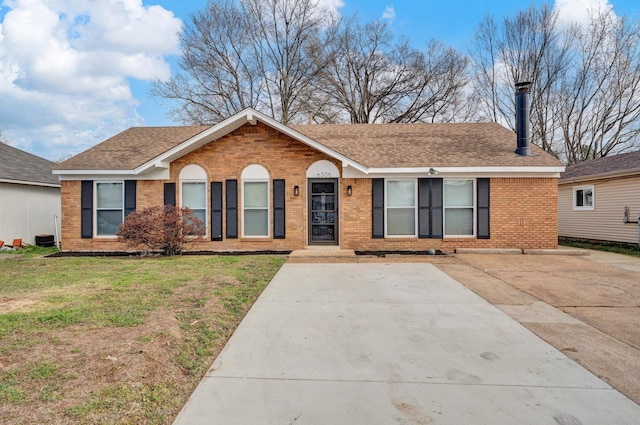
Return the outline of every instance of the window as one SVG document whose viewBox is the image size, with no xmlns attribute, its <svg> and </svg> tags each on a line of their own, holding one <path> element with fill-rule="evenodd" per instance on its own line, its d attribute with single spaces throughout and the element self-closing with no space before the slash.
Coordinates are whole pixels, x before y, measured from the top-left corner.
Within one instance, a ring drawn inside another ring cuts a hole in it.
<svg viewBox="0 0 640 425">
<path fill-rule="evenodd" d="M 444 230 L 445 236 L 474 236 L 474 231 L 475 204 L 474 199 L 474 180 L 444 180 Z"/>
<path fill-rule="evenodd" d="M 263 167 L 254 163 L 244 169 L 241 176 L 242 182 L 242 235 L 245 237 L 269 237 L 269 175 L 267 170 Z"/>
<path fill-rule="evenodd" d="M 190 208 L 195 216 L 199 218 L 202 222 L 206 224 L 206 182 L 182 182 L 182 206 Z"/>
<path fill-rule="evenodd" d="M 96 189 L 96 236 L 115 236 L 124 218 L 124 205 L 123 182 L 97 182 L 95 187 Z"/>
<path fill-rule="evenodd" d="M 593 184 L 588 186 L 579 186 L 573 188 L 573 210 L 594 210 L 594 188 Z"/>
<path fill-rule="evenodd" d="M 386 198 L 386 202 L 385 227 L 387 236 L 416 236 L 416 230 L 417 214 L 416 201 L 417 197 L 416 190 L 416 180 L 386 180 L 386 188 L 385 192 Z"/>
<path fill-rule="evenodd" d="M 200 219 L 205 225 L 207 229 L 207 175 L 204 169 L 200 166 L 191 164 L 183 168 L 180 173 L 180 183 L 181 207 L 186 207 L 191 209 L 194 215 Z"/>
</svg>

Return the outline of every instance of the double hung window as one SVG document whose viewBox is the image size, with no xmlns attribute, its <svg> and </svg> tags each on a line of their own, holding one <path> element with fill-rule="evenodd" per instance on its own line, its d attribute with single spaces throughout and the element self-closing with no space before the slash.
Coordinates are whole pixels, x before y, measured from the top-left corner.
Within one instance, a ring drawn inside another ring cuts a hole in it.
<svg viewBox="0 0 640 425">
<path fill-rule="evenodd" d="M 184 167 L 180 173 L 180 193 L 181 207 L 190 209 L 197 218 L 200 219 L 205 226 L 205 229 L 208 228 L 207 211 L 207 172 L 201 167 L 195 164 L 191 164 Z"/>
<path fill-rule="evenodd" d="M 95 231 L 97 236 L 114 236 L 118 232 L 120 224 L 124 221 L 124 193 L 123 182 L 96 182 L 95 186 L 96 198 L 96 206 L 95 210 L 96 216 L 96 227 Z"/>
<path fill-rule="evenodd" d="M 444 232 L 445 236 L 474 236 L 474 231 L 475 203 L 474 196 L 474 180 L 444 180 Z"/>
<path fill-rule="evenodd" d="M 267 237 L 270 235 L 269 228 L 269 173 L 265 168 L 257 164 L 253 164 L 244 169 L 242 175 L 242 233 L 244 237 Z"/>
<path fill-rule="evenodd" d="M 405 180 L 386 180 L 386 212 L 385 216 L 386 220 L 386 236 L 416 236 L 417 208 L 417 201 L 416 179 L 407 179 Z"/>
</svg>

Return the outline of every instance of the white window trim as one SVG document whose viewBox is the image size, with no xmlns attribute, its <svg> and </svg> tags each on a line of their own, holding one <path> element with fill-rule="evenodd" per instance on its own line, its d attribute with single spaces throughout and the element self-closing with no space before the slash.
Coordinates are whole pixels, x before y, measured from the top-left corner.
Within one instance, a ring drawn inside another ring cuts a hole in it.
<svg viewBox="0 0 640 425">
<path fill-rule="evenodd" d="M 595 189 L 594 185 L 583 185 L 581 186 L 574 186 L 572 189 L 573 194 L 572 199 L 572 209 L 576 211 L 593 211 L 595 208 Z M 592 195 L 592 201 L 590 206 L 577 206 L 577 192 L 580 190 L 589 190 L 590 188 Z"/>
<path fill-rule="evenodd" d="M 204 215 L 205 219 L 204 221 L 205 229 L 205 233 L 203 237 L 208 235 L 209 225 L 209 215 L 208 210 L 209 190 L 207 180 L 197 179 L 180 179 L 180 200 L 179 204 L 181 208 L 187 207 L 193 210 L 190 206 L 184 206 L 182 197 L 183 193 L 183 183 L 203 183 L 205 188 L 205 203 L 204 210 L 205 214 Z"/>
<path fill-rule="evenodd" d="M 452 178 L 448 179 L 443 179 L 443 215 L 442 219 L 443 231 L 443 238 L 475 238 L 477 234 L 477 179 L 473 178 Z M 473 231 L 471 235 L 451 235 L 446 233 L 446 213 L 447 209 L 468 209 L 472 208 L 472 227 Z M 467 181 L 472 181 L 472 206 L 458 206 L 446 207 L 446 181 Z"/>
<path fill-rule="evenodd" d="M 271 238 L 271 190 L 270 179 L 260 178 L 261 179 L 253 178 L 241 179 L 242 187 L 241 201 L 242 209 L 242 221 L 241 225 L 243 238 Z M 249 207 L 244 207 L 245 199 L 244 197 L 245 193 L 245 183 L 266 183 L 267 189 L 267 207 L 266 205 L 267 215 L 267 235 L 246 235 L 245 230 L 245 209 L 256 210 L 262 210 L 266 208 Z"/>
<path fill-rule="evenodd" d="M 182 208 L 187 207 L 192 208 L 183 204 L 183 183 L 204 183 L 205 190 L 204 209 L 204 217 L 205 233 L 202 237 L 206 237 L 209 233 L 209 186 L 206 171 L 200 165 L 194 164 L 188 164 L 180 171 L 179 178 L 179 195 L 180 193 L 179 206 Z"/>
<path fill-rule="evenodd" d="M 110 235 L 98 235 L 97 228 L 98 230 L 98 211 L 103 210 L 114 210 L 114 208 L 110 208 L 98 209 L 98 184 L 121 184 L 122 190 L 121 192 L 122 196 L 122 206 L 121 210 L 122 214 L 122 218 L 121 223 L 124 222 L 125 202 L 125 184 L 124 180 L 115 180 L 113 181 L 94 181 L 93 186 L 93 238 L 102 238 L 111 239 L 118 236 L 116 234 Z"/>
<path fill-rule="evenodd" d="M 391 179 L 385 179 L 384 196 L 384 230 L 385 238 L 417 238 L 418 236 L 418 179 L 397 178 Z M 402 208 L 407 209 L 411 206 L 399 207 L 388 207 L 387 203 L 388 197 L 388 183 L 394 181 L 414 181 L 414 201 L 415 205 L 413 206 L 414 210 L 414 233 L 405 235 L 389 235 L 387 230 L 388 228 L 387 224 L 388 218 L 388 209 Z"/>
</svg>

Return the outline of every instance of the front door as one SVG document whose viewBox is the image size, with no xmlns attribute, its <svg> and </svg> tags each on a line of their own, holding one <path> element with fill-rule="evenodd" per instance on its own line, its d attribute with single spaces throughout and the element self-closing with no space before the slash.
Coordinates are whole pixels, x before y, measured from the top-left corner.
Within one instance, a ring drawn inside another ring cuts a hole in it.
<svg viewBox="0 0 640 425">
<path fill-rule="evenodd" d="M 331 245 L 338 245 L 338 179 L 309 179 L 308 184 L 309 202 L 308 200 L 309 222 L 309 244 L 318 245 L 322 244 Z"/>
</svg>

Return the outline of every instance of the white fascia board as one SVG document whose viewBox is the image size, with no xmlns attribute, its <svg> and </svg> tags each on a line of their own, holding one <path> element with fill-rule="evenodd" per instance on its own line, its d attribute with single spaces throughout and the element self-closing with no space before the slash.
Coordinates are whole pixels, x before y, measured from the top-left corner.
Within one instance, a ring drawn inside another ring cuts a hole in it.
<svg viewBox="0 0 640 425">
<path fill-rule="evenodd" d="M 0 179 L 0 183 L 4 183 L 15 184 L 33 186 L 50 187 L 55 188 L 59 188 L 62 186 L 59 184 L 55 184 L 39 182 L 27 181 L 16 180 L 4 179 Z"/>
<path fill-rule="evenodd" d="M 542 178 L 540 177 L 553 178 L 559 178 L 560 173 L 564 171 L 564 167 L 457 167 L 419 167 L 415 168 L 370 168 L 363 173 L 350 169 L 343 169 L 343 177 L 348 178 L 374 178 L 398 176 L 409 177 L 450 177 L 454 178 L 463 177 L 499 177 L 506 178 L 529 177 Z M 431 168 L 436 170 L 437 174 L 432 175 L 428 174 Z"/>
<path fill-rule="evenodd" d="M 232 132 L 247 123 L 255 126 L 260 121 L 278 131 L 291 137 L 296 140 L 341 162 L 343 167 L 350 167 L 363 173 L 368 172 L 365 167 L 329 148 L 275 120 L 251 108 L 248 108 L 190 138 L 159 156 L 141 165 L 133 170 L 53 170 L 54 174 L 59 175 L 61 180 L 77 180 L 99 178 L 124 178 L 142 180 L 169 179 L 169 167 L 171 162 L 206 144 L 214 141 Z M 166 170 L 166 173 L 156 173 L 156 171 Z"/>
<path fill-rule="evenodd" d="M 365 173 L 366 167 L 365 167 L 332 150 L 310 138 L 267 116 L 251 108 L 248 108 L 196 135 L 158 157 L 142 165 L 135 170 L 137 174 L 143 173 L 150 168 L 156 167 L 160 164 L 168 164 L 178 158 L 204 145 L 228 134 L 247 123 L 254 125 L 259 121 L 278 131 L 291 137 L 308 146 L 342 162 L 343 166 L 353 167 Z"/>
<path fill-rule="evenodd" d="M 170 173 L 168 168 L 149 169 L 145 174 L 136 173 L 135 170 L 59 170 L 53 173 L 58 175 L 61 181 L 72 180 L 92 180 L 99 181 L 122 180 L 168 180 L 170 176 Z"/>
</svg>

